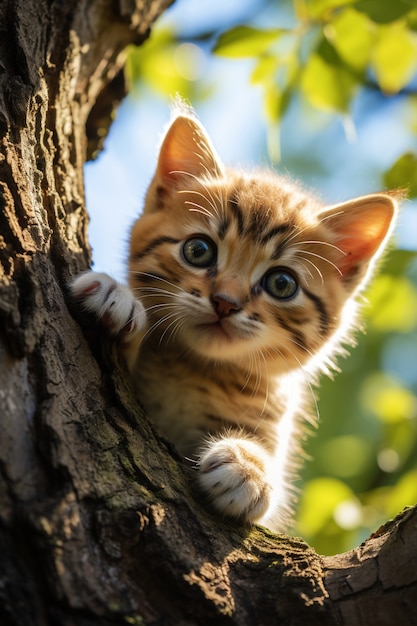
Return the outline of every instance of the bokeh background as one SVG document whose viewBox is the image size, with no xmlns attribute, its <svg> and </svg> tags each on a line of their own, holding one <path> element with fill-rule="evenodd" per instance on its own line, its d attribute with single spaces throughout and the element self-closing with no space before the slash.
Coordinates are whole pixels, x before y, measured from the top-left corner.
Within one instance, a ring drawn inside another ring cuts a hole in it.
<svg viewBox="0 0 417 626">
<path fill-rule="evenodd" d="M 381 271 L 366 293 L 366 333 L 358 335 L 358 344 L 333 380 L 323 380 L 317 395 L 321 427 L 307 442 L 308 460 L 299 483 L 301 497 L 293 533 L 303 536 L 319 553 L 331 554 L 352 548 L 405 507 L 417 503 L 417 252 L 417 11 L 414 0 L 198 0 L 178 0 L 158 21 L 149 40 L 142 47 L 129 49 L 126 70 L 131 92 L 121 105 L 101 153 L 85 166 L 87 206 L 91 218 L 90 235 L 95 269 L 124 280 L 129 228 L 140 212 L 146 189 L 154 170 L 160 137 L 170 117 L 170 99 L 178 93 L 191 102 L 225 163 L 246 166 L 272 165 L 279 171 L 290 175 L 330 204 L 386 188 L 408 189 L 392 246 Z"/>
</svg>

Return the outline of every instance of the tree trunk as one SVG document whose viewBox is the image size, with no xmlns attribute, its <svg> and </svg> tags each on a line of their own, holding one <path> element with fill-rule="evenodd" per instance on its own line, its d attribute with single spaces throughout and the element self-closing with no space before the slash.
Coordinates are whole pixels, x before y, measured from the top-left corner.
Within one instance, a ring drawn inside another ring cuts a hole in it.
<svg viewBox="0 0 417 626">
<path fill-rule="evenodd" d="M 98 336 L 90 319 L 73 316 L 66 286 L 70 276 L 86 268 L 90 259 L 86 230 L 82 168 L 87 155 L 96 152 L 113 109 L 124 93 L 121 53 L 127 44 L 143 42 L 154 19 L 170 4 L 168 0 L 0 0 L 0 322 L 0 625 L 5 626 L 85 626 L 118 624 L 200 625 L 345 624 L 417 624 L 417 509 L 408 510 L 353 552 L 322 559 L 301 540 L 227 523 L 210 514 L 194 488 L 193 472 L 183 464 L 169 443 L 159 438 L 148 421 L 110 344 Z"/>
</svg>

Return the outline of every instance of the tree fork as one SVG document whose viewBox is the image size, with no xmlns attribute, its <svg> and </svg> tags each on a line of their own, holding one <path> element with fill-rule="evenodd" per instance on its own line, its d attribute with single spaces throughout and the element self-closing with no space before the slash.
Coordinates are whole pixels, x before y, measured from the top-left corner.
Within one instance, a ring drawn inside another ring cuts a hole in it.
<svg viewBox="0 0 417 626">
<path fill-rule="evenodd" d="M 146 417 L 110 342 L 99 337 L 89 316 L 73 316 L 65 287 L 70 277 L 88 266 L 90 261 L 82 173 L 83 161 L 97 150 L 115 104 L 123 97 L 122 52 L 128 44 L 144 41 L 154 20 L 170 4 L 170 0 L 71 0 L 0 0 L 0 329 L 0 623 L 4 626 L 81 626 L 135 624 L 194 625 L 347 624 L 417 624 L 416 601 L 417 509 L 409 509 L 358 548 L 344 555 L 322 558 L 301 540 L 225 522 L 212 515 L 195 490 L 192 470 L 185 466 L 170 444 L 159 437 Z"/>
</svg>

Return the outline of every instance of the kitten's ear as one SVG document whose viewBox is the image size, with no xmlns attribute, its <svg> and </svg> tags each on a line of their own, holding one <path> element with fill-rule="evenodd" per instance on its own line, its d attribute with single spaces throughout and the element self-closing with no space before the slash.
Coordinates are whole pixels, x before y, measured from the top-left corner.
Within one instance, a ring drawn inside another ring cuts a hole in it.
<svg viewBox="0 0 417 626">
<path fill-rule="evenodd" d="M 180 186 L 186 178 L 195 177 L 206 179 L 220 176 L 222 172 L 222 165 L 204 129 L 197 120 L 189 116 L 180 114 L 172 123 L 163 141 L 159 155 L 156 173 L 156 177 L 164 187 L 172 188 Z"/>
<path fill-rule="evenodd" d="M 359 282 L 366 274 L 370 266 L 383 250 L 392 230 L 397 212 L 395 199 L 387 194 L 374 194 L 352 200 L 324 211 L 320 215 L 320 222 L 331 230 L 336 238 L 332 241 L 342 252 L 340 259 L 336 263 L 341 273 L 342 277 L 348 281 L 354 278 Z"/>
</svg>

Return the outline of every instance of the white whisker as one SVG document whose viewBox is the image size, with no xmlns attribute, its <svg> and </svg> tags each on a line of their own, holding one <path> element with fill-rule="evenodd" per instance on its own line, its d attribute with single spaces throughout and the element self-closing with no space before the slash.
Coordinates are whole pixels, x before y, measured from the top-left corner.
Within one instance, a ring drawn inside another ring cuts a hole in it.
<svg viewBox="0 0 417 626">
<path fill-rule="evenodd" d="M 189 209 L 191 213 L 192 212 L 200 213 L 201 214 L 212 219 L 213 219 L 213 214 L 204 207 L 203 206 L 196 203 L 190 201 L 186 201 L 185 204 L 194 207 Z"/>
<path fill-rule="evenodd" d="M 313 266 L 319 275 L 321 279 L 322 284 L 324 284 L 324 279 L 319 269 L 311 260 L 302 258 L 295 254 L 293 258 L 303 262 L 304 263 L 308 263 Z M 313 279 L 313 275 L 311 271 L 305 266 L 304 267 L 305 271 L 309 274 L 312 279 Z"/>
<path fill-rule="evenodd" d="M 214 197 L 208 188 L 198 176 L 189 172 L 177 170 L 169 173 L 175 173 L 184 175 L 188 176 L 194 180 L 203 187 L 203 189 L 208 193 L 208 197 L 201 193 L 196 190 L 189 190 L 187 189 L 178 191 L 178 193 L 193 193 L 199 195 L 208 201 L 214 212 L 219 216 Z"/>
<path fill-rule="evenodd" d="M 305 241 L 296 242 L 293 244 L 294 246 L 306 244 L 314 244 L 326 246 L 330 247 L 336 250 L 342 254 L 342 255 L 346 256 L 346 252 L 336 245 L 322 240 L 303 240 Z"/>
<path fill-rule="evenodd" d="M 338 266 L 334 263 L 325 257 L 316 253 L 314 253 L 310 251 L 305 250 L 301 250 L 300 249 L 299 254 L 305 254 L 319 258 L 328 263 L 334 268 L 335 268 L 338 273 L 342 276 L 342 273 Z"/>
<path fill-rule="evenodd" d="M 136 271 L 134 272 L 136 276 L 145 276 L 154 280 L 163 282 L 170 286 L 175 288 L 175 289 L 184 292 L 182 293 L 187 293 L 180 285 L 173 283 L 166 279 L 160 276 L 152 274 L 147 272 Z M 146 286 L 142 287 L 146 289 Z"/>
</svg>

